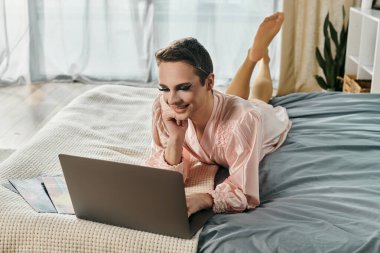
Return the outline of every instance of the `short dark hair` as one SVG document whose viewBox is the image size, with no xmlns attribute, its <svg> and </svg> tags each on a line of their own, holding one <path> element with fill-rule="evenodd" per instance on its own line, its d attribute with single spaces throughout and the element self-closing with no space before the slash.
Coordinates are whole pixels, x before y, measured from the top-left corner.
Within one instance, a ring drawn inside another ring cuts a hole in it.
<svg viewBox="0 0 380 253">
<path fill-rule="evenodd" d="M 166 47 L 158 50 L 155 54 L 157 65 L 160 65 L 161 62 L 175 62 L 182 61 L 187 63 L 191 65 L 195 68 L 196 72 L 200 79 L 202 85 L 204 85 L 206 79 L 210 73 L 213 73 L 213 64 L 210 56 L 208 52 L 196 39 L 191 37 L 180 39 L 173 42 Z"/>
</svg>

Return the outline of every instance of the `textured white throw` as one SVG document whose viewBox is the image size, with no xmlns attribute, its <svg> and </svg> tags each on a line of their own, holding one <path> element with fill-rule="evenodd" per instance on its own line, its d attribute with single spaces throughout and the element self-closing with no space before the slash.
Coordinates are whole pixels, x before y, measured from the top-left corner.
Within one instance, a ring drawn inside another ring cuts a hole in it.
<svg viewBox="0 0 380 253">
<path fill-rule="evenodd" d="M 31 178 L 43 174 L 54 175 L 62 173 L 57 155 L 63 153 L 127 163 L 142 164 L 150 152 L 151 134 L 151 110 L 153 99 L 157 93 L 157 89 L 112 85 L 103 85 L 87 92 L 74 100 L 41 129 L 28 144 L 18 150 L 0 165 L 0 184 L 4 183 L 11 178 Z M 0 252 L 138 252 L 196 252 L 199 232 L 190 240 L 181 239 L 144 232 L 77 219 L 74 215 L 51 214 L 37 213 L 20 196 L 0 185 Z M 187 183 L 186 192 L 205 192 L 213 187 L 216 170 L 216 166 L 205 166 L 197 164 L 190 173 L 192 179 Z"/>
</svg>

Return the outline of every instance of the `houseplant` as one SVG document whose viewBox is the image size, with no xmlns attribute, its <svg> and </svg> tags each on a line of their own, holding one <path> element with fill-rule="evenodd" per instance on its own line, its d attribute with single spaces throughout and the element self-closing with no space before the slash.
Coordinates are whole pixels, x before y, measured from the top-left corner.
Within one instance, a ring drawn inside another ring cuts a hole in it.
<svg viewBox="0 0 380 253">
<path fill-rule="evenodd" d="M 317 61 L 323 72 L 325 78 L 319 75 L 314 75 L 320 87 L 326 90 L 342 91 L 342 79 L 344 75 L 345 65 L 346 52 L 348 29 L 348 25 L 344 25 L 345 15 L 345 10 L 343 5 L 342 7 L 343 23 L 339 36 L 337 31 L 332 24 L 329 19 L 329 14 L 328 12 L 324 21 L 323 29 L 324 37 L 324 42 L 323 57 L 321 52 L 317 46 L 316 51 L 316 57 Z M 333 50 L 331 40 L 335 48 L 335 55 L 333 55 Z"/>
</svg>

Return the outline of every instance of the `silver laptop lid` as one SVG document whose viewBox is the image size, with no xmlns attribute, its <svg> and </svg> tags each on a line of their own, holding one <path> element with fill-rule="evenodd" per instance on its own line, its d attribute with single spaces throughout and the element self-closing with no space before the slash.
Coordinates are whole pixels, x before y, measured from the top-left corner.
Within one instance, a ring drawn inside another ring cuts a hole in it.
<svg viewBox="0 0 380 253">
<path fill-rule="evenodd" d="M 178 172 L 141 166 L 60 154 L 59 157 L 72 202 L 75 213 L 78 218 L 155 233 L 183 238 L 190 238 L 194 232 L 201 227 L 211 215 L 204 217 L 194 230 L 190 232 L 182 174 Z"/>
</svg>

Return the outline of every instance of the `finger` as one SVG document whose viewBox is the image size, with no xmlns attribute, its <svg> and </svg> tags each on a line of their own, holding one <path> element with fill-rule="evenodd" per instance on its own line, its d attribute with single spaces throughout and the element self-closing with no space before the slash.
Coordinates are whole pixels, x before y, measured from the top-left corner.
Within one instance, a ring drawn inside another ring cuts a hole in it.
<svg viewBox="0 0 380 253">
<path fill-rule="evenodd" d="M 189 127 L 188 126 L 188 120 L 183 120 L 182 122 L 182 126 L 185 128 Z"/>
<path fill-rule="evenodd" d="M 171 113 L 163 113 L 162 116 L 163 119 L 167 121 L 175 120 L 175 115 L 174 115 Z"/>
<path fill-rule="evenodd" d="M 162 113 L 163 117 L 166 118 L 175 118 L 176 116 L 175 112 L 169 107 L 165 108 L 163 108 Z"/>
<path fill-rule="evenodd" d="M 187 213 L 188 217 L 191 215 L 190 206 L 188 202 L 186 203 L 187 207 Z M 186 199 L 187 201 L 187 198 Z"/>
<path fill-rule="evenodd" d="M 191 213 L 191 208 L 190 199 L 191 199 L 189 195 L 186 195 L 186 199 L 187 213 L 188 217 L 190 217 Z"/>
<path fill-rule="evenodd" d="M 188 208 L 187 213 L 189 218 L 195 211 L 194 208 Z"/>
</svg>

